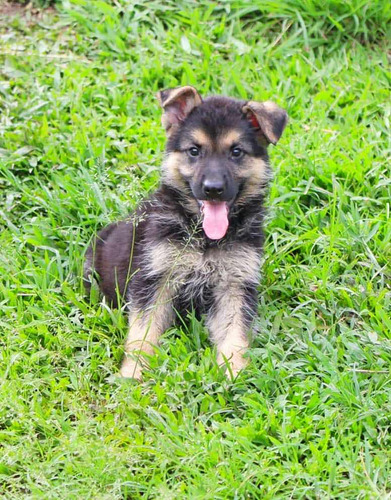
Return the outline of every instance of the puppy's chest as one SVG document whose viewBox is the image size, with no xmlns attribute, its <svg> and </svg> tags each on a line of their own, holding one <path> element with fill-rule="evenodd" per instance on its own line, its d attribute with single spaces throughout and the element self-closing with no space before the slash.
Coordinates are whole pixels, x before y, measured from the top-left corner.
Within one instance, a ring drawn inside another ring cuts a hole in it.
<svg viewBox="0 0 391 500">
<path fill-rule="evenodd" d="M 223 286 L 238 285 L 249 282 L 257 282 L 260 268 L 260 255 L 256 250 L 248 246 L 239 245 L 227 248 L 211 248 L 204 250 L 196 246 L 186 245 L 180 245 L 168 242 L 164 242 L 150 249 L 150 271 L 155 274 L 163 275 L 170 283 L 176 287 L 184 286 L 188 287 Z"/>
</svg>

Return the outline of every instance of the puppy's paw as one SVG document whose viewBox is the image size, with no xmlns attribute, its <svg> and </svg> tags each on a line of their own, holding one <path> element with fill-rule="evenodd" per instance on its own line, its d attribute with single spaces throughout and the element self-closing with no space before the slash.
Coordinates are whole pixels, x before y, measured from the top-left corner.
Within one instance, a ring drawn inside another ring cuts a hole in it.
<svg viewBox="0 0 391 500">
<path fill-rule="evenodd" d="M 235 379 L 239 372 L 245 368 L 248 363 L 248 359 L 244 358 L 241 352 L 233 352 L 225 353 L 221 351 L 218 355 L 217 361 L 220 366 L 227 367 L 227 370 L 232 379 Z"/>
<path fill-rule="evenodd" d="M 141 363 L 139 359 L 133 359 L 125 357 L 122 363 L 120 371 L 120 376 L 124 378 L 132 378 L 141 381 L 142 379 L 142 367 Z"/>
</svg>

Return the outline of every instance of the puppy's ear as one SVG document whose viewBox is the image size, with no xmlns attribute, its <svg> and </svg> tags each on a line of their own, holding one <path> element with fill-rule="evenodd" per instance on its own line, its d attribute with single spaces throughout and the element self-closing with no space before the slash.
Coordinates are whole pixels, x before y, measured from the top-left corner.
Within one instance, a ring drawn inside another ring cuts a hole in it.
<svg viewBox="0 0 391 500">
<path fill-rule="evenodd" d="M 243 106 L 242 110 L 247 116 L 253 127 L 261 133 L 266 138 L 267 142 L 276 145 L 281 136 L 288 121 L 288 116 L 285 110 L 281 108 L 271 101 L 260 102 L 250 101 Z"/>
<path fill-rule="evenodd" d="M 162 123 L 168 134 L 171 128 L 184 120 L 194 108 L 201 104 L 202 100 L 201 97 L 195 88 L 191 86 L 185 86 L 172 89 L 163 90 L 157 93 L 157 97 L 164 111 L 162 117 Z"/>
</svg>

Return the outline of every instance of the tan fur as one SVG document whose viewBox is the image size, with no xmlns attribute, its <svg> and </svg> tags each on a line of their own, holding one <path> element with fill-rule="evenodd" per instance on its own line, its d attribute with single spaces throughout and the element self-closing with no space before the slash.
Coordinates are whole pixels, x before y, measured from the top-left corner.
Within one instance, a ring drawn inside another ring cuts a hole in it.
<svg viewBox="0 0 391 500">
<path fill-rule="evenodd" d="M 164 281 L 161 288 L 158 292 L 153 307 L 143 312 L 135 311 L 129 315 L 129 329 L 128 336 L 125 343 L 125 356 L 121 367 L 120 374 L 124 377 L 140 379 L 142 367 L 144 363 L 141 357 L 142 353 L 152 354 L 160 336 L 166 329 L 170 327 L 174 319 L 174 312 L 172 306 L 172 290 Z"/>
<path fill-rule="evenodd" d="M 221 151 L 230 150 L 230 148 L 234 145 L 238 144 L 240 142 L 241 134 L 238 130 L 232 129 L 226 132 L 219 137 L 218 146 Z"/>
<path fill-rule="evenodd" d="M 272 174 L 265 161 L 259 158 L 247 158 L 245 162 L 243 163 L 240 174 L 242 179 L 247 179 L 243 190 L 236 202 L 239 204 L 242 202 L 246 202 L 252 196 L 257 196 L 262 190 L 262 186 L 272 179 Z"/>
<path fill-rule="evenodd" d="M 243 356 L 246 352 L 249 346 L 249 342 L 246 329 L 243 324 L 242 313 L 238 311 L 242 306 L 242 301 L 232 298 L 226 300 L 226 306 L 228 309 L 219 308 L 213 320 L 208 325 L 212 338 L 216 336 L 219 340 L 215 341 L 217 346 L 217 361 L 219 365 L 223 365 L 229 363 L 234 378 L 247 364 L 247 360 Z"/>
<path fill-rule="evenodd" d="M 209 136 L 201 129 L 196 129 L 191 132 L 191 135 L 193 140 L 193 144 L 199 145 L 203 147 L 211 148 L 212 146 L 212 142 Z M 189 143 L 189 147 L 191 146 Z"/>
<path fill-rule="evenodd" d="M 208 318 L 207 325 L 209 329 L 212 339 L 217 344 L 218 358 L 218 363 L 223 364 L 227 361 L 231 366 L 231 371 L 234 376 L 243 368 L 246 366 L 247 362 L 243 355 L 248 348 L 249 344 L 243 316 L 243 310 L 244 304 L 243 293 L 238 286 L 233 286 L 228 283 L 223 283 L 215 289 L 216 311 L 212 317 Z"/>
<path fill-rule="evenodd" d="M 170 180 L 172 185 L 182 187 L 185 185 L 183 176 L 190 177 L 193 173 L 193 169 L 189 163 L 185 161 L 183 153 L 179 152 L 173 152 L 164 160 L 163 167 L 163 175 L 165 179 Z"/>
<path fill-rule="evenodd" d="M 210 280 L 212 284 L 216 283 L 233 284 L 241 284 L 246 281 L 251 281 L 258 282 L 260 263 L 260 258 L 258 254 L 252 247 L 245 245 L 236 245 L 229 249 L 210 248 L 207 252 L 203 252 L 195 246 L 182 246 L 180 247 L 168 242 L 162 242 L 150 249 L 150 264 L 151 272 L 158 274 L 165 273 L 170 276 L 170 280 L 180 284 L 184 282 L 189 274 L 194 274 L 202 279 L 206 279 Z"/>
<path fill-rule="evenodd" d="M 263 101 L 262 103 L 264 108 L 270 113 L 276 112 L 279 108 L 274 102 L 270 101 Z"/>
<path fill-rule="evenodd" d="M 183 177 L 191 177 L 193 174 L 193 167 L 188 162 L 185 155 L 179 152 L 173 152 L 165 158 L 162 168 L 162 177 L 168 184 L 182 191 L 186 188 L 186 183 Z M 188 197 L 187 204 L 188 208 L 195 214 L 199 214 L 199 206 L 197 202 L 193 197 Z"/>
<path fill-rule="evenodd" d="M 231 327 L 236 330 L 242 326 L 242 318 L 241 309 L 243 302 L 243 293 L 238 285 L 223 282 L 223 283 L 215 288 L 214 295 L 216 302 L 216 314 L 208 319 L 207 325 L 211 331 L 212 338 L 217 344 L 221 344 L 225 339 L 228 331 Z"/>
</svg>

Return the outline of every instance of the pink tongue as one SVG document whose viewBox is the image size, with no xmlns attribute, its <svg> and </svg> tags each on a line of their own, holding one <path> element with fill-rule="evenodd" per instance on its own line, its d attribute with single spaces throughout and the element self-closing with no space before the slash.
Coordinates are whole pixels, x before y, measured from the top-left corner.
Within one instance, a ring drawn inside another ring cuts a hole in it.
<svg viewBox="0 0 391 500">
<path fill-rule="evenodd" d="M 220 239 L 224 237 L 227 231 L 229 223 L 228 220 L 228 208 L 226 202 L 219 202 L 203 201 L 203 228 L 207 236 L 211 239 L 216 240 Z"/>
</svg>

